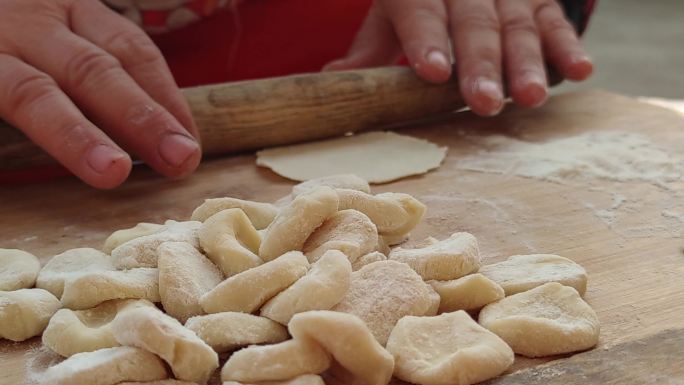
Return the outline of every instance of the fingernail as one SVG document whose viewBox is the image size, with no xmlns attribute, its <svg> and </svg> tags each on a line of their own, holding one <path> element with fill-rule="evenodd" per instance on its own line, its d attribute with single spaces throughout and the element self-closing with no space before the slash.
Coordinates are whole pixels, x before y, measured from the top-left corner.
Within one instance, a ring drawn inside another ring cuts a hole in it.
<svg viewBox="0 0 684 385">
<path fill-rule="evenodd" d="M 445 54 L 440 51 L 436 50 L 431 50 L 426 56 L 426 61 L 432 65 L 445 69 L 448 69 L 450 65 L 448 59 Z"/>
<path fill-rule="evenodd" d="M 114 163 L 127 156 L 118 150 L 109 146 L 101 144 L 94 147 L 88 152 L 87 159 L 88 165 L 96 172 L 100 174 L 106 173 Z"/>
<path fill-rule="evenodd" d="M 181 166 L 195 153 L 200 150 L 197 143 L 189 137 L 179 134 L 169 134 L 163 138 L 159 145 L 158 151 L 162 159 L 167 163 L 173 167 L 177 167 Z"/>
<path fill-rule="evenodd" d="M 519 86 L 527 91 L 530 95 L 531 99 L 535 101 L 531 107 L 537 107 L 542 105 L 546 100 L 548 95 L 546 87 L 547 82 L 545 77 L 535 72 L 530 72 L 523 75 L 520 80 Z"/>
<path fill-rule="evenodd" d="M 481 78 L 476 81 L 475 91 L 486 99 L 485 102 L 489 108 L 485 108 L 490 116 L 495 115 L 500 112 L 504 104 L 503 97 L 503 92 L 500 85 L 496 82 L 487 78 Z"/>
</svg>

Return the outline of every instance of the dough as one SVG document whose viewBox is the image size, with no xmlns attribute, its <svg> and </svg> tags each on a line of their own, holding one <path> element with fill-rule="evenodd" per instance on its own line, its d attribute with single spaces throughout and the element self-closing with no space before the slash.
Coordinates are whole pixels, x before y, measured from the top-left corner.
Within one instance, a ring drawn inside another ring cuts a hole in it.
<svg viewBox="0 0 684 385">
<path fill-rule="evenodd" d="M 378 242 L 378 234 L 376 226 L 373 223 L 365 214 L 355 210 L 343 210 L 336 213 L 329 218 L 317 229 L 312 233 L 306 241 L 302 250 L 310 262 L 314 262 L 320 258 L 323 254 L 329 250 L 338 250 L 342 252 L 353 262 L 361 256 L 373 251 Z"/>
<path fill-rule="evenodd" d="M 66 279 L 64 283 L 64 290 L 61 300 L 63 306 L 70 309 L 77 310 L 92 308 L 105 301 L 115 299 L 146 299 L 152 302 L 160 302 L 158 268 L 137 268 L 123 271 L 110 271 L 92 272 L 74 276 Z"/>
<path fill-rule="evenodd" d="M 480 324 L 500 336 L 516 353 L 531 357 L 537 357 L 568 353 L 588 349 L 596 345 L 598 341 L 600 326 L 596 313 L 579 295 L 574 288 L 552 282 L 521 293 L 510 296 L 484 307 L 479 316 Z"/>
<path fill-rule="evenodd" d="M 193 211 L 191 219 L 194 221 L 199 221 L 204 222 L 210 217 L 221 211 L 229 209 L 239 209 L 244 212 L 249 219 L 252 225 L 257 229 L 265 229 L 274 219 L 278 213 L 278 208 L 272 204 L 242 200 L 240 199 L 227 197 L 223 198 L 206 199 L 203 204 L 198 207 Z"/>
<path fill-rule="evenodd" d="M 252 383 L 264 381 L 282 381 L 291 379 L 304 374 L 318 374 L 328 369 L 331 363 L 330 355 L 317 343 L 308 339 L 293 339 L 273 345 L 257 346 L 251 346 L 233 353 L 221 370 L 221 381 L 233 381 L 245 383 Z"/>
<path fill-rule="evenodd" d="M 334 190 L 328 187 L 320 187 L 305 194 L 300 195 L 287 206 L 283 208 L 273 222 L 269 226 L 259 249 L 259 256 L 265 261 L 270 261 L 289 251 L 302 249 L 305 242 L 314 231 L 327 219 L 338 211 L 338 197 Z"/>
<path fill-rule="evenodd" d="M 538 254 L 534 255 L 520 255 L 512 256 L 502 262 L 481 267 L 479 272 L 499 284 L 504 290 L 507 296 L 526 291 L 549 282 L 558 282 L 564 285 L 574 287 L 582 296 L 586 292 L 587 276 L 585 269 L 578 264 L 569 259 L 555 255 L 545 254 Z"/>
<path fill-rule="evenodd" d="M 261 238 L 259 234 L 243 211 L 239 209 L 228 209 L 219 212 L 206 219 L 199 231 L 200 246 L 211 260 L 220 268 L 224 276 L 229 277 L 264 263 L 258 255 Z"/>
<path fill-rule="evenodd" d="M 374 262 L 387 260 L 387 257 L 383 253 L 376 251 L 371 252 L 360 257 L 352 263 L 352 271 L 356 271 L 360 269 L 364 266 Z"/>
<path fill-rule="evenodd" d="M 121 345 L 138 347 L 156 354 L 168 363 L 176 379 L 194 382 L 201 384 L 205 384 L 218 366 L 218 356 L 211 347 L 182 325 L 175 319 L 154 308 L 142 307 L 137 307 L 120 312 L 111 324 L 112 331 L 116 339 Z"/>
<path fill-rule="evenodd" d="M 384 183 L 412 175 L 422 174 L 439 166 L 446 155 L 447 148 L 438 146 L 428 141 L 390 132 L 370 132 L 362 134 L 322 141 L 264 150 L 257 152 L 257 165 L 270 168 L 279 175 L 295 180 L 302 181 L 334 174 L 352 173 L 372 183 Z"/>
<path fill-rule="evenodd" d="M 370 194 L 371 190 L 368 181 L 353 174 L 336 174 L 308 180 L 293 186 L 291 195 L 293 199 L 304 193 L 306 193 L 320 186 L 326 186 L 334 189 L 338 189 L 340 188 L 361 191 Z"/>
<path fill-rule="evenodd" d="M 505 297 L 504 290 L 495 282 L 487 278 L 483 274 L 475 273 L 477 274 L 468 275 L 458 279 L 449 281 L 439 281 L 433 280 L 428 282 L 439 295 L 441 299 L 439 309 L 439 313 L 448 312 L 452 312 L 460 310 L 477 310 L 490 303 L 495 302 Z"/>
<path fill-rule="evenodd" d="M 289 338 L 286 329 L 281 325 L 267 318 L 239 312 L 224 312 L 214 314 L 192 317 L 184 325 L 219 353 L 230 351 L 243 346 L 261 344 L 271 344 L 284 341 Z"/>
<path fill-rule="evenodd" d="M 62 297 L 65 279 L 74 278 L 77 276 L 94 272 L 98 272 L 111 271 L 115 270 L 110 256 L 98 250 L 91 248 L 77 248 L 66 251 L 51 258 L 42 269 L 37 277 L 36 286 L 49 291 L 58 298 Z"/>
<path fill-rule="evenodd" d="M 31 288 L 34 286 L 36 279 L 41 267 L 38 258 L 31 254 L 21 250 L 13 249 L 0 249 L 0 291 L 8 291 Z"/>
<path fill-rule="evenodd" d="M 317 375 L 310 374 L 306 374 L 294 378 L 289 380 L 281 381 L 269 381 L 261 382 L 257 384 L 243 384 L 238 382 L 232 381 L 226 381 L 221 385 L 325 385 L 325 383 L 321 377 Z"/>
<path fill-rule="evenodd" d="M 104 253 L 109 254 L 117 247 L 133 239 L 153 234 L 161 231 L 165 229 L 165 226 L 160 224 L 147 223 L 139 223 L 135 226 L 130 228 L 118 230 L 111 234 L 105 241 L 103 245 L 102 250 Z"/>
<path fill-rule="evenodd" d="M 204 313 L 200 305 L 200 297 L 216 286 L 223 280 L 223 276 L 217 267 L 194 247 L 189 244 L 181 242 L 165 242 L 160 245 L 158 249 L 159 292 L 164 311 L 184 323 L 188 318 Z"/>
<path fill-rule="evenodd" d="M 514 354 L 510 347 L 499 337 L 479 325 L 463 310 L 432 317 L 420 317 L 408 316 L 401 319 L 392 332 L 386 347 L 393 355 L 396 363 L 395 376 L 400 379 L 412 383 L 426 385 L 467 385 L 481 382 L 499 375 L 514 363 Z"/>
<path fill-rule="evenodd" d="M 295 339 L 309 339 L 316 342 L 332 355 L 333 359 L 354 376 L 361 383 L 368 385 L 384 385 L 388 384 L 394 370 L 394 358 L 375 339 L 370 331 L 363 321 L 354 315 L 329 311 L 311 311 L 295 315 L 288 326 L 291 334 Z"/>
<path fill-rule="evenodd" d="M 412 249 L 395 248 L 389 254 L 388 259 L 406 263 L 418 273 L 425 280 L 449 280 L 456 279 L 476 271 L 480 266 L 480 258 L 477 240 L 471 233 L 454 233 L 447 239 L 420 248 Z"/>
<path fill-rule="evenodd" d="M 287 326 L 293 315 L 311 310 L 327 310 L 339 303 L 346 294 L 350 285 L 351 271 L 351 264 L 344 254 L 336 250 L 332 250 L 327 252 L 314 264 L 306 275 L 270 300 L 261 308 L 261 315 Z"/>
<path fill-rule="evenodd" d="M 48 385 L 113 385 L 128 381 L 136 381 L 143 382 L 166 379 L 168 375 L 163 362 L 155 354 L 133 347 L 114 347 L 91 352 L 78 353 L 58 364 L 47 369 L 42 375 L 41 384 Z"/>
<path fill-rule="evenodd" d="M 192 382 L 182 381 L 171 379 L 167 379 L 165 380 L 154 381 L 142 382 L 123 382 L 116 385 L 197 385 L 196 383 Z"/>
<path fill-rule="evenodd" d="M 119 269 L 128 269 L 140 267 L 157 267 L 157 249 L 162 242 L 184 242 L 189 243 L 199 249 L 198 231 L 202 223 L 197 221 L 193 221 L 179 222 L 171 220 L 165 222 L 166 229 L 156 233 L 136 238 L 124 243 L 113 250 L 111 254 L 113 258 L 114 265 Z"/>
<path fill-rule="evenodd" d="M 267 301 L 291 285 L 307 273 L 309 266 L 308 259 L 300 252 L 294 251 L 287 253 L 272 261 L 228 278 L 202 297 L 200 301 L 203 310 L 208 314 L 229 311 L 251 313 L 257 310 Z"/>
<path fill-rule="evenodd" d="M 14 341 L 22 341 L 35 336 L 41 334 L 46 327 L 50 318 L 61 306 L 59 300 L 46 290 L 40 289 L 20 289 L 13 291 L 0 291 L 0 337 Z"/>
<path fill-rule="evenodd" d="M 414 271 L 406 264 L 390 260 L 371 263 L 352 273 L 350 289 L 344 299 L 331 310 L 357 315 L 364 321 L 380 344 L 384 346 L 391 331 L 398 320 L 407 315 L 423 316 L 436 314 L 440 299 L 438 294 Z"/>
</svg>

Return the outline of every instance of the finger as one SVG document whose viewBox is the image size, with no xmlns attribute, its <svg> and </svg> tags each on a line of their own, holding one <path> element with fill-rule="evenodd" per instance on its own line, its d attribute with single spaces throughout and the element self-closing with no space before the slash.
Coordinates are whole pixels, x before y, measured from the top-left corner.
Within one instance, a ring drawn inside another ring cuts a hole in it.
<svg viewBox="0 0 684 385">
<path fill-rule="evenodd" d="M 564 77 L 571 80 L 583 80 L 589 77 L 593 71 L 593 65 L 589 56 L 583 48 L 575 30 L 565 17 L 563 11 L 555 1 L 547 0 L 536 10 L 535 17 L 536 21 L 542 40 L 544 51 L 549 60 L 559 72 Z"/>
<path fill-rule="evenodd" d="M 51 78 L 12 56 L 0 54 L 0 101 L 0 116 L 23 131 L 30 139 L 86 183 L 99 188 L 113 188 L 125 180 L 131 170 L 131 158 L 101 131 L 85 118 Z"/>
<path fill-rule="evenodd" d="M 534 9 L 530 2 L 518 1 L 498 0 L 497 5 L 502 31 L 502 40 L 504 64 L 508 87 L 508 91 L 513 100 L 520 105 L 528 107 L 535 107 L 541 105 L 547 98 L 547 82 L 541 44 L 534 17 Z"/>
<path fill-rule="evenodd" d="M 504 106 L 504 97 L 502 84 L 501 63 L 500 26 L 495 6 L 494 0 L 449 0 L 447 4 L 451 22 L 451 31 L 456 64 L 461 91 L 464 99 L 473 111 L 478 114 L 487 116 L 497 114 Z"/>
</svg>

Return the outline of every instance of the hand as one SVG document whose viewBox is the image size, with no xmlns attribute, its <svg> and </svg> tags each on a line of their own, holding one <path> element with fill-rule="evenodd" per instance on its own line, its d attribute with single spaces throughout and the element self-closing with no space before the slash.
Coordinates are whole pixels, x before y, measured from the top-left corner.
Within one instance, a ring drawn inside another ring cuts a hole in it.
<svg viewBox="0 0 684 385">
<path fill-rule="evenodd" d="M 179 177 L 194 171 L 201 157 L 198 134 L 189 110 L 160 52 L 143 31 L 96 0 L 1 0 L 0 8 L 0 117 L 22 130 L 27 136 L 85 182 L 99 188 L 113 188 L 126 180 L 131 168 L 131 159 L 124 149 L 136 155 L 157 171 L 169 177 Z"/>
<path fill-rule="evenodd" d="M 562 77 L 572 80 L 583 80 L 590 76 L 593 67 L 576 34 L 556 0 L 376 0 L 346 57 L 328 64 L 324 70 L 338 70 L 393 64 L 403 52 L 418 75 L 430 82 L 441 83 L 449 79 L 452 72 L 450 38 L 461 93 L 465 101 L 475 113 L 486 116 L 497 114 L 504 106 L 504 81 L 507 92 L 518 105 L 529 107 L 540 106 L 547 98 L 546 60 Z"/>
</svg>

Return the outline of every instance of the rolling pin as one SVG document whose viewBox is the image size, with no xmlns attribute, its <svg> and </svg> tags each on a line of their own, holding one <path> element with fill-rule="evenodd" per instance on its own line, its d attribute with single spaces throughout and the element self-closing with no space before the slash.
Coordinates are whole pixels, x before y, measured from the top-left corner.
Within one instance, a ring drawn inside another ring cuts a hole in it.
<svg viewBox="0 0 684 385">
<path fill-rule="evenodd" d="M 182 91 L 188 102 L 202 138 L 204 155 L 227 154 L 338 136 L 350 132 L 398 124 L 456 110 L 464 106 L 457 85 L 454 81 L 439 85 L 430 84 L 419 79 L 411 69 L 403 67 L 386 67 L 382 68 L 339 72 L 325 72 L 186 88 Z M 0 120 L 0 170 L 14 170 L 53 163 L 52 158 L 31 142 L 17 129 Z"/>
</svg>

